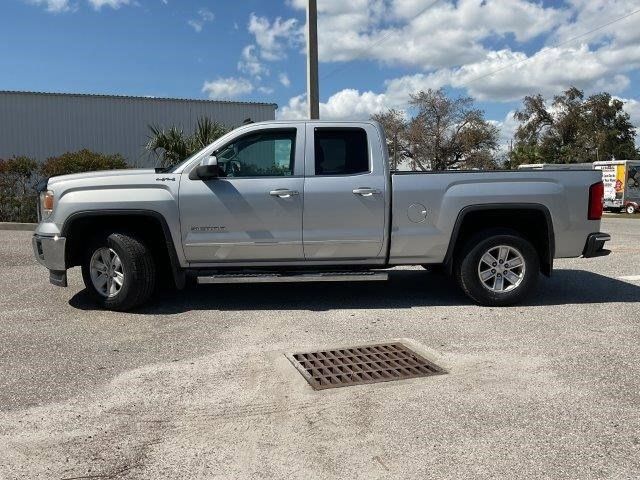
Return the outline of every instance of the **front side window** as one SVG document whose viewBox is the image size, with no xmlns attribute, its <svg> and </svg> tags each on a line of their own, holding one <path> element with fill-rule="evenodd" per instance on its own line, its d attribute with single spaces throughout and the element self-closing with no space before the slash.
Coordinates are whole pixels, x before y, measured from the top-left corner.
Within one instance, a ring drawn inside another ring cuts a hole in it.
<svg viewBox="0 0 640 480">
<path fill-rule="evenodd" d="M 350 175 L 369 172 L 369 164 L 368 145 L 366 132 L 360 128 L 316 128 L 315 133 L 315 175 Z"/>
<path fill-rule="evenodd" d="M 232 177 L 281 176 L 289 176 L 293 175 L 295 153 L 295 146 L 296 130 L 265 131 L 245 136 L 226 146 L 216 153 L 221 176 Z"/>
</svg>

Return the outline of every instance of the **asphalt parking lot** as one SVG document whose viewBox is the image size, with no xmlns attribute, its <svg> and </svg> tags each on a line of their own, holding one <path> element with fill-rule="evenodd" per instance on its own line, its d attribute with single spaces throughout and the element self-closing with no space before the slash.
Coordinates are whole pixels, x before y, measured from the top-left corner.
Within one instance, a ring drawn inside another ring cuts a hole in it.
<svg viewBox="0 0 640 480">
<path fill-rule="evenodd" d="M 150 307 L 129 315 L 95 310 L 84 294 L 79 270 L 70 271 L 70 288 L 62 289 L 49 285 L 46 271 L 32 260 L 29 232 L 0 231 L 0 479 L 243 478 L 451 478 L 585 478 L 630 479 L 640 475 L 640 222 L 622 217 L 604 219 L 602 230 L 612 234 L 611 255 L 603 258 L 558 260 L 553 278 L 541 278 L 538 294 L 523 306 L 499 309 L 473 306 L 448 279 L 417 269 L 394 269 L 389 283 L 368 284 L 221 286 L 164 294 Z M 449 371 L 448 375 L 313 392 L 283 353 L 384 342 L 400 338 Z"/>
</svg>

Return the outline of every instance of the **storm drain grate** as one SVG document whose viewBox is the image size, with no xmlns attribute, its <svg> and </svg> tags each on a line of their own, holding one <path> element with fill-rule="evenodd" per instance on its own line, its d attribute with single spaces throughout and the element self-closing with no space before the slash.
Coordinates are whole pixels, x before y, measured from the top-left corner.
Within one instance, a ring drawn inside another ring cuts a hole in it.
<svg viewBox="0 0 640 480">
<path fill-rule="evenodd" d="M 357 347 L 287 355 L 290 360 L 315 390 L 398 380 L 442 374 L 447 372 L 430 362 L 400 343 L 392 343 Z"/>
</svg>

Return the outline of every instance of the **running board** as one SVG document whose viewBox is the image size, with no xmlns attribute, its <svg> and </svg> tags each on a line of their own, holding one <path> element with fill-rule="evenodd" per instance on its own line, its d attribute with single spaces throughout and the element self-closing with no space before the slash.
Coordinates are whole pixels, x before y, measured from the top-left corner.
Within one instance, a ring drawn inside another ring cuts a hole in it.
<svg viewBox="0 0 640 480">
<path fill-rule="evenodd" d="M 329 272 L 297 273 L 288 272 L 284 273 L 221 274 L 202 276 L 197 277 L 198 284 L 220 284 L 243 283 L 264 283 L 319 282 L 336 282 L 359 281 L 384 281 L 388 280 L 388 273 L 382 272 Z"/>
</svg>

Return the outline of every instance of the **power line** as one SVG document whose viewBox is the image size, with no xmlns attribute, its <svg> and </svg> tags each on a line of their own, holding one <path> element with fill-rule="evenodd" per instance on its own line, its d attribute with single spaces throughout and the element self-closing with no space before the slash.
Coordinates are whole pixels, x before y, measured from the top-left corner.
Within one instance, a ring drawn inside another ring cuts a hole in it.
<svg viewBox="0 0 640 480">
<path fill-rule="evenodd" d="M 559 43 L 552 45 L 552 47 L 556 48 L 567 44 L 584 37 L 590 35 L 611 25 L 630 17 L 631 16 L 640 12 L 640 8 L 614 20 L 610 21 L 582 34 Z M 477 81 L 514 66 L 527 62 L 536 57 L 535 55 L 506 65 L 488 73 L 481 75 L 461 84 L 461 86 L 466 86 Z M 548 50 L 537 55 L 537 59 L 549 53 L 549 50 Z"/>
<path fill-rule="evenodd" d="M 362 57 L 362 55 L 368 52 L 374 47 L 380 44 L 392 36 L 396 31 L 392 30 L 376 41 L 359 51 L 354 58 L 324 75 L 320 78 L 323 80 L 336 73 L 352 66 L 350 62 Z M 551 46 L 555 48 L 566 45 L 579 39 L 586 37 L 611 25 L 626 19 L 640 12 L 640 8 L 623 16 L 610 21 L 584 33 L 558 43 Z M 539 58 L 549 53 L 549 51 L 546 51 L 511 63 L 467 81 L 458 86 L 464 87 L 479 80 L 489 77 L 499 72 L 520 64 L 526 63 L 534 58 Z M 441 0 L 435 0 L 428 5 L 415 16 L 416 18 L 422 15 L 428 10 L 437 4 Z M 396 108 L 402 108 L 409 107 L 411 104 L 405 104 Z M 305 96 L 306 93 L 300 94 Z"/>
<path fill-rule="evenodd" d="M 506 65 L 485 74 L 481 75 L 463 83 L 456 85 L 456 88 L 465 87 L 472 83 L 495 74 L 512 67 L 529 61 L 535 58 L 539 58 L 551 52 L 548 50 L 546 51 Z M 553 45 L 552 47 L 556 48 L 570 43 L 581 38 L 588 36 L 611 25 L 630 17 L 640 12 L 640 8 L 623 16 L 608 22 L 584 33 Z M 410 102 L 397 107 L 401 109 L 411 107 Z"/>
</svg>

